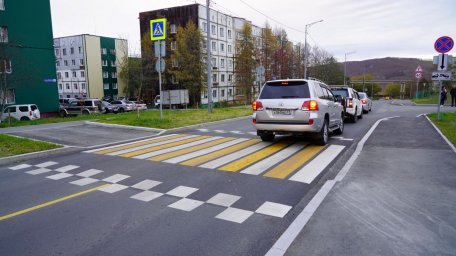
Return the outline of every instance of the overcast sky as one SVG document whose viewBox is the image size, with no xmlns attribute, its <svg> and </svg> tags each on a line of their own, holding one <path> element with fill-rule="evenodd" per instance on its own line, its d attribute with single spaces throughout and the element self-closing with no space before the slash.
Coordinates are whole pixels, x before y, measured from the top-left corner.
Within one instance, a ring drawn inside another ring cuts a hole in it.
<svg viewBox="0 0 456 256">
<path fill-rule="evenodd" d="M 452 0 L 316 0 L 284 0 L 280 1 L 258 0 L 212 0 L 214 8 L 229 14 L 249 19 L 256 25 L 263 26 L 267 20 L 271 25 L 285 28 L 291 41 L 304 42 L 305 36 L 303 32 L 306 24 L 323 19 L 322 23 L 316 24 L 309 29 L 308 44 L 319 46 L 332 54 L 340 61 L 344 61 L 345 52 L 356 52 L 347 56 L 347 60 L 361 60 L 388 57 L 406 57 L 430 59 L 437 54 L 433 46 L 436 39 L 446 34 L 456 40 L 456 2 Z M 81 34 L 89 34 L 128 39 L 131 53 L 139 53 L 139 12 L 147 11 L 196 3 L 190 0 L 50 0 L 52 13 L 54 37 L 58 37 Z M 205 4 L 205 0 L 198 0 L 197 3 Z M 456 46 L 452 52 L 455 56 Z M 267 18 L 258 12 L 266 14 Z"/>
</svg>

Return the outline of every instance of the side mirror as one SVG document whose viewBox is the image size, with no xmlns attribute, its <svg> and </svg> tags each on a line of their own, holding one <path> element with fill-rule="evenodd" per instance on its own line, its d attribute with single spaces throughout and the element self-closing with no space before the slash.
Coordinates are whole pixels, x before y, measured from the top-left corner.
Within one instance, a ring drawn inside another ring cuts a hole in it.
<svg viewBox="0 0 456 256">
<path fill-rule="evenodd" d="M 339 102 L 342 103 L 342 96 L 340 95 L 334 95 L 334 100 L 335 102 Z"/>
</svg>

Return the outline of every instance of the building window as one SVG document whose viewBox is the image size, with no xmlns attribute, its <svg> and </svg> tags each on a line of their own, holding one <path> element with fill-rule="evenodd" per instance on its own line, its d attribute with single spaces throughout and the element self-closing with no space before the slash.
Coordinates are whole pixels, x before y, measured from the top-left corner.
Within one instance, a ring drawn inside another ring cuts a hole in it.
<svg viewBox="0 0 456 256">
<path fill-rule="evenodd" d="M 216 50 L 216 42 L 211 42 L 211 51 L 215 52 Z"/>
<path fill-rule="evenodd" d="M 59 84 L 59 90 L 63 90 L 63 85 L 61 84 Z"/>
<path fill-rule="evenodd" d="M 78 47 L 78 50 L 79 54 L 82 54 L 82 47 Z"/>
<path fill-rule="evenodd" d="M 5 104 L 15 104 L 16 102 L 16 98 L 15 89 L 13 88 L 9 89 L 6 89 L 6 100 Z M 4 94 L 3 95 L 4 90 L 0 91 L 0 98 L 3 98 Z"/>
<path fill-rule="evenodd" d="M 107 49 L 105 48 L 101 48 L 101 52 L 104 56 L 105 55 L 107 54 Z"/>
<path fill-rule="evenodd" d="M 233 80 L 233 76 L 234 75 L 230 74 L 228 76 L 228 82 L 232 82 Z"/>
<path fill-rule="evenodd" d="M 73 71 L 72 73 L 72 77 L 77 77 L 76 71 Z"/>
<path fill-rule="evenodd" d="M 65 72 L 65 78 L 69 78 L 69 73 L 67 72 Z"/>
<path fill-rule="evenodd" d="M 171 34 L 175 34 L 176 32 L 176 25 L 175 24 L 171 24 L 170 29 L 171 27 Z"/>
<path fill-rule="evenodd" d="M 64 84 L 66 85 L 66 89 L 69 90 L 70 90 L 70 84 L 68 83 Z"/>
<path fill-rule="evenodd" d="M 217 74 L 213 74 L 212 77 L 212 81 L 213 83 L 217 83 Z"/>
<path fill-rule="evenodd" d="M 228 46 L 228 53 L 232 53 L 232 45 L 228 44 L 227 48 Z"/>
<path fill-rule="evenodd" d="M 221 80 L 220 78 L 221 82 L 225 82 L 225 74 L 221 74 Z M 222 97 L 224 97 L 223 94 Z"/>
<path fill-rule="evenodd" d="M 59 79 L 63 78 L 62 77 L 60 72 L 57 72 L 57 78 Z"/>
<path fill-rule="evenodd" d="M 59 49 L 55 49 L 55 54 L 57 57 L 60 53 Z"/>
<path fill-rule="evenodd" d="M 5 10 L 4 1 L 5 0 L 0 0 L 0 10 Z"/>
<path fill-rule="evenodd" d="M 228 67 L 231 68 L 233 67 L 233 60 L 228 60 Z"/>
<path fill-rule="evenodd" d="M 213 93 L 213 98 L 216 98 L 217 96 L 217 90 L 213 90 L 212 95 Z"/>
<path fill-rule="evenodd" d="M 221 52 L 225 52 L 225 45 L 226 44 L 222 43 L 220 45 L 220 50 Z"/>
<path fill-rule="evenodd" d="M 85 71 L 80 71 L 80 75 L 83 79 L 85 76 Z"/>
<path fill-rule="evenodd" d="M 206 50 L 207 46 L 207 40 L 203 40 L 203 50 Z"/>
<path fill-rule="evenodd" d="M 76 62 L 73 58 L 72 63 L 72 65 L 76 65 Z"/>
<path fill-rule="evenodd" d="M 207 33 L 207 23 L 206 22 L 202 22 L 202 26 L 204 34 L 205 33 Z"/>
<path fill-rule="evenodd" d="M 110 49 L 110 54 L 112 55 L 116 55 L 116 50 L 114 49 Z"/>
<path fill-rule="evenodd" d="M 103 72 L 103 78 L 109 78 L 109 76 L 108 72 Z"/>
<path fill-rule="evenodd" d="M 64 65 L 67 66 L 68 66 L 68 61 L 66 60 L 64 60 Z"/>
<path fill-rule="evenodd" d="M 228 29 L 227 31 L 227 35 L 228 39 L 232 39 L 232 31 Z"/>
<path fill-rule="evenodd" d="M 86 89 L 86 84 L 84 83 L 81 84 L 81 89 L 84 90 Z"/>
<path fill-rule="evenodd" d="M 84 66 L 84 59 L 80 59 L 80 65 L 83 66 Z"/>
<path fill-rule="evenodd" d="M 225 91 L 223 88 L 221 91 L 221 96 L 222 98 L 225 97 Z"/>
<path fill-rule="evenodd" d="M 175 76 L 173 76 L 171 77 L 172 81 L 172 84 L 178 84 L 178 81 Z"/>
<path fill-rule="evenodd" d="M 66 55 L 66 48 L 63 48 L 62 50 L 62 54 L 65 55 Z"/>
<path fill-rule="evenodd" d="M 225 67 L 225 59 L 220 59 L 220 67 L 223 68 Z"/>
<path fill-rule="evenodd" d="M 220 37 L 224 37 L 224 28 L 222 27 L 221 26 L 220 31 L 219 33 Z"/>
<path fill-rule="evenodd" d="M 109 83 L 104 83 L 103 86 L 104 89 L 107 90 L 109 89 Z"/>
<path fill-rule="evenodd" d="M 118 89 L 118 87 L 117 83 L 113 83 L 113 89 Z"/>
<path fill-rule="evenodd" d="M 116 62 L 115 60 L 114 60 L 111 61 L 111 66 L 115 67 L 116 65 L 117 67 Z"/>
<path fill-rule="evenodd" d="M 70 49 L 70 54 L 74 54 L 74 48 L 72 46 Z"/>
<path fill-rule="evenodd" d="M 228 89 L 228 95 L 230 98 L 233 94 L 232 93 L 232 89 Z"/>
<path fill-rule="evenodd" d="M 102 60 L 102 66 L 107 66 L 108 64 L 107 60 Z"/>
<path fill-rule="evenodd" d="M 176 41 L 172 41 L 170 45 L 171 46 L 171 50 L 176 50 L 177 44 L 177 42 Z"/>
<path fill-rule="evenodd" d="M 211 25 L 211 29 L 212 35 L 216 35 L 216 26 L 215 25 Z"/>
<path fill-rule="evenodd" d="M 172 59 L 172 67 L 176 68 L 177 66 L 178 68 L 178 63 L 177 59 L 173 58 Z"/>
<path fill-rule="evenodd" d="M 216 68 L 217 66 L 217 62 L 216 58 L 211 58 L 211 64 L 212 68 Z"/>
<path fill-rule="evenodd" d="M 111 74 L 112 78 L 117 78 L 117 72 L 112 72 Z"/>
<path fill-rule="evenodd" d="M 56 61 L 56 66 L 59 67 L 60 65 L 60 61 Z"/>
<path fill-rule="evenodd" d="M 78 84 L 76 83 L 74 83 L 74 89 L 77 90 L 78 90 Z"/>
</svg>

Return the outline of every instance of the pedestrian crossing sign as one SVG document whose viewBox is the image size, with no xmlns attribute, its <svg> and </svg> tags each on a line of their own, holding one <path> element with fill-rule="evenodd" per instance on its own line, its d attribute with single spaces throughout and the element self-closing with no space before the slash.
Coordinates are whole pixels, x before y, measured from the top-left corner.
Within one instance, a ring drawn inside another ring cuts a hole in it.
<svg viewBox="0 0 456 256">
<path fill-rule="evenodd" d="M 151 40 L 154 41 L 158 40 L 162 40 L 166 39 L 166 18 L 159 18 L 161 19 L 150 20 L 151 36 Z"/>
</svg>

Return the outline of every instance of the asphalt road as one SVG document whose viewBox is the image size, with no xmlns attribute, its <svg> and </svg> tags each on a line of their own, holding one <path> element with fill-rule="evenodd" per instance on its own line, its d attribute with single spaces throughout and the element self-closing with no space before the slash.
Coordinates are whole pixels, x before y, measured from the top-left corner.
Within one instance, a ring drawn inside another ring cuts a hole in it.
<svg viewBox="0 0 456 256">
<path fill-rule="evenodd" d="M 307 139 L 281 136 L 272 144 L 258 142 L 249 119 L 243 119 L 175 130 L 165 133 L 167 144 L 160 137 L 56 157 L 43 158 L 0 168 L 0 255 L 264 255 L 300 213 L 325 182 L 335 176 L 354 150 L 354 146 L 378 119 L 391 116 L 414 117 L 434 110 L 430 107 L 393 106 L 381 101 L 375 102 L 374 110 L 355 124 L 347 123 L 343 136 L 331 139 L 326 148 L 307 146 Z M 302 255 L 299 246 L 290 250 L 292 255 Z"/>
</svg>

